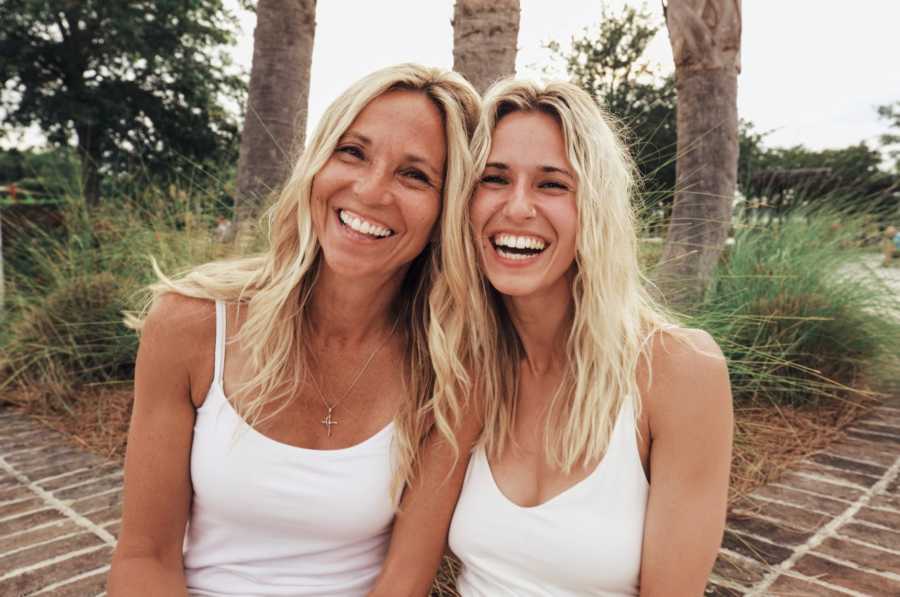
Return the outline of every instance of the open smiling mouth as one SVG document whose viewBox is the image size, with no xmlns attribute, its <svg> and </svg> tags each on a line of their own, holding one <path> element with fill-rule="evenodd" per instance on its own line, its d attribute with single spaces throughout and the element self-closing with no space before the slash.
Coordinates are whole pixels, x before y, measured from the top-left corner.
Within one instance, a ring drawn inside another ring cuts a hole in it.
<svg viewBox="0 0 900 597">
<path fill-rule="evenodd" d="M 498 255 L 506 259 L 515 260 L 526 260 L 537 256 L 546 250 L 549 243 L 543 239 L 533 236 L 515 235 L 502 233 L 504 234 L 498 234 L 490 238 L 491 243 Z"/>
<path fill-rule="evenodd" d="M 345 209 L 337 209 L 338 218 L 341 225 L 355 232 L 377 240 L 389 237 L 394 235 L 394 230 L 367 220 L 358 214 Z"/>
</svg>

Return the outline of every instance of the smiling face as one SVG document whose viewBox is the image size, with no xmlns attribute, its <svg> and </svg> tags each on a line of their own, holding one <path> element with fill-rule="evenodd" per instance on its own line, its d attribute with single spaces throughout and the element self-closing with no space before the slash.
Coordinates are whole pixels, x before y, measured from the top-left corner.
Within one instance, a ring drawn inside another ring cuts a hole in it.
<svg viewBox="0 0 900 597">
<path fill-rule="evenodd" d="M 311 193 L 311 206 L 314 229 L 321 247 L 325 266 L 337 274 L 354 278 L 374 276 L 388 278 L 402 274 L 428 243 L 441 209 L 442 185 L 446 152 L 446 142 L 442 116 L 435 104 L 421 92 L 398 90 L 385 93 L 369 102 L 340 139 L 333 154 L 314 178 Z"/>
<path fill-rule="evenodd" d="M 568 160 L 561 128 L 553 116 L 540 111 L 518 111 L 504 116 L 497 124 L 492 134 L 491 149 L 484 172 L 472 200 L 470 212 L 474 235 L 479 244 L 482 270 L 492 285 L 505 296 L 522 297 L 558 290 L 560 284 L 568 285 L 567 275 L 573 268 L 576 247 L 577 219 L 576 195 L 577 181 Z"/>
</svg>

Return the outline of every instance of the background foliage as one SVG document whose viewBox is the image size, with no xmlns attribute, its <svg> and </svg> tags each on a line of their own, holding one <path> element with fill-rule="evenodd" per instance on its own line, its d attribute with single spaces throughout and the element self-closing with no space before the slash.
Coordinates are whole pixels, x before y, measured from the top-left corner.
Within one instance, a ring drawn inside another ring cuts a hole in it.
<svg viewBox="0 0 900 597">
<path fill-rule="evenodd" d="M 219 164 L 236 160 L 240 117 L 238 110 L 226 108 L 230 102 L 242 107 L 246 86 L 243 76 L 231 65 L 226 46 L 235 43 L 236 21 L 219 0 L 165 0 L 118 2 L 99 0 L 24 0 L 0 3 L 0 96 L 5 131 L 37 124 L 50 143 L 61 148 L 75 144 L 81 164 L 81 182 L 89 203 L 97 201 L 100 191 L 100 175 L 171 175 L 186 167 L 198 164 Z"/>
</svg>

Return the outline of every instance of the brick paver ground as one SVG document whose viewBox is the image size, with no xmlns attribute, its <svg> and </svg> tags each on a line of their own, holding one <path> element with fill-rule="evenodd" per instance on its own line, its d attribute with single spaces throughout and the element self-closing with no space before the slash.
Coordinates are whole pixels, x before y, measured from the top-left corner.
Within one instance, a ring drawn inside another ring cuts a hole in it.
<svg viewBox="0 0 900 597">
<path fill-rule="evenodd" d="M 0 596 L 41 595 L 84 597 L 102 594 L 121 515 L 122 471 L 120 466 L 89 454 L 71 444 L 66 438 L 11 410 L 0 408 Z"/>
<path fill-rule="evenodd" d="M 706 595 L 727 596 L 800 595 L 900 595 L 900 399 L 888 401 L 848 429 L 845 438 L 794 467 L 777 482 L 759 489 L 731 509 L 721 551 Z M 122 471 L 118 465 L 87 454 L 70 444 L 65 438 L 8 409 L 0 409 L 0 595 L 94 596 L 102 594 L 121 515 Z"/>
<path fill-rule="evenodd" d="M 865 595 L 900 596 L 900 398 L 884 402 L 870 414 L 847 429 L 845 437 L 821 452 L 799 463 L 776 482 L 760 488 L 731 508 L 720 556 L 714 568 L 707 595 L 726 596 L 748 595 L 815 596 Z"/>
</svg>

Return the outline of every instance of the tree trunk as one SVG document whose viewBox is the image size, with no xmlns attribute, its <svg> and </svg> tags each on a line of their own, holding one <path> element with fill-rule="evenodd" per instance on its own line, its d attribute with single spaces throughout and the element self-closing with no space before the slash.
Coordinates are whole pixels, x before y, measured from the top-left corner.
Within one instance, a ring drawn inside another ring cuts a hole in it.
<svg viewBox="0 0 900 597">
<path fill-rule="evenodd" d="M 666 8 L 666 18 L 676 69 L 677 101 L 677 152 L 675 197 L 665 245 L 658 274 L 659 284 L 668 300 L 677 305 L 685 305 L 701 299 L 707 288 L 712 273 L 726 242 L 731 223 L 732 205 L 736 188 L 738 151 L 737 78 L 740 68 L 741 0 L 670 0 Z"/>
<path fill-rule="evenodd" d="M 303 149 L 305 133 L 311 61 L 314 41 L 316 0 L 259 0 L 256 10 L 257 22 L 254 34 L 254 48 L 245 121 L 242 132 L 237 177 L 235 216 L 237 221 L 251 220 L 257 216 L 266 197 L 282 183 L 288 171 L 293 157 Z"/>
<path fill-rule="evenodd" d="M 515 65 L 520 15 L 519 0 L 456 0 L 453 19 L 454 39 L 454 70 L 465 76 L 480 93 L 484 92 L 495 80 L 515 74 Z"/>
<path fill-rule="evenodd" d="M 95 207 L 99 204 L 100 194 L 100 183 L 99 166 L 101 155 L 99 139 L 101 134 L 91 125 L 76 124 L 77 152 L 80 162 L 82 192 L 89 208 Z"/>
</svg>

